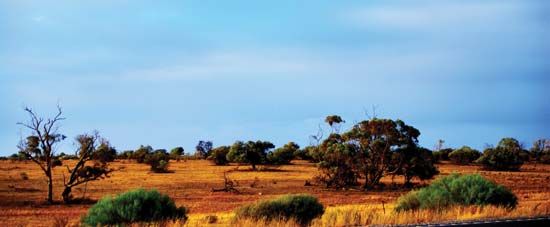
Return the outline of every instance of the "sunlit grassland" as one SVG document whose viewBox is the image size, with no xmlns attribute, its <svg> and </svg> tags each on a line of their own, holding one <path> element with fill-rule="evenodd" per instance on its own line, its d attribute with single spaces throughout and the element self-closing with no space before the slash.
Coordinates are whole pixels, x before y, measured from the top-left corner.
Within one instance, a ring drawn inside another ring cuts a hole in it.
<svg viewBox="0 0 550 227">
<path fill-rule="evenodd" d="M 440 164 L 439 168 L 443 176 L 453 172 L 468 173 L 478 172 L 484 176 L 508 187 L 518 196 L 520 202 L 518 208 L 512 211 L 491 207 L 454 208 L 446 212 L 439 213 L 431 211 L 409 212 L 396 214 L 392 210 L 396 198 L 409 190 L 391 187 L 391 177 L 383 178 L 386 188 L 367 192 L 352 189 L 346 190 L 329 190 L 319 186 L 304 187 L 305 180 L 310 180 L 317 172 L 313 164 L 296 160 L 293 165 L 274 167 L 261 171 L 250 172 L 248 166 L 214 166 L 209 161 L 190 160 L 177 162 L 172 161 L 170 168 L 174 173 L 161 174 L 151 173 L 148 166 L 127 161 L 117 161 L 111 165 L 116 171 L 107 179 L 83 185 L 74 190 L 74 197 L 85 197 L 96 200 L 106 195 L 119 193 L 135 188 L 154 188 L 171 196 L 178 205 L 184 205 L 190 209 L 190 217 L 186 226 L 203 226 L 207 224 L 205 217 L 212 214 L 218 219 L 214 225 L 259 226 L 250 220 L 233 220 L 232 210 L 244 204 L 285 194 L 296 193 L 307 193 L 317 196 L 327 209 L 324 215 L 312 223 L 316 226 L 340 226 L 350 224 L 395 224 L 506 217 L 532 216 L 550 213 L 550 166 L 526 164 L 520 172 L 493 172 L 481 171 L 475 166 L 458 166 L 450 164 Z M 50 226 L 58 219 L 65 219 L 74 224 L 79 222 L 80 216 L 86 213 L 91 204 L 70 205 L 54 205 L 48 206 L 43 204 L 46 193 L 46 183 L 40 168 L 31 162 L 20 162 L 0 161 L 0 223 L 9 225 Z M 239 193 L 211 192 L 212 188 L 222 188 L 224 171 L 233 180 L 237 182 Z M 63 173 L 67 174 L 65 167 L 57 167 L 54 174 L 56 183 L 54 191 L 57 200 L 61 200 Z M 292 226 L 292 222 L 273 222 L 269 226 Z M 20 173 L 26 173 L 30 179 L 23 180 Z M 396 177 L 395 182 L 400 184 L 403 179 Z M 171 223 L 176 226 L 182 223 Z"/>
</svg>

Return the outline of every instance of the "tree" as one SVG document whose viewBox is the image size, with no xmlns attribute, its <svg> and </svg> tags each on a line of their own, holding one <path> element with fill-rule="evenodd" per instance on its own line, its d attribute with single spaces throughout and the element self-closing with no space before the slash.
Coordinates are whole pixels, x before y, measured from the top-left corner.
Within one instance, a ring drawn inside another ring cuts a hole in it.
<svg viewBox="0 0 550 227">
<path fill-rule="evenodd" d="M 336 115 L 330 115 L 325 118 L 325 122 L 332 128 L 332 132 L 339 133 L 340 127 L 341 127 L 341 123 L 345 123 L 345 122 L 340 116 Z"/>
<path fill-rule="evenodd" d="M 154 149 L 150 146 L 149 145 L 147 146 L 140 145 L 140 147 L 136 150 L 133 153 L 132 158 L 136 160 L 138 164 L 139 163 L 144 163 L 146 158 L 153 150 Z"/>
<path fill-rule="evenodd" d="M 210 155 L 207 159 L 212 161 L 216 165 L 225 165 L 229 163 L 229 162 L 226 157 L 230 150 L 230 147 L 228 146 L 219 146 L 221 147 L 217 147 L 212 150 Z"/>
<path fill-rule="evenodd" d="M 62 110 L 60 106 L 57 106 L 57 114 L 52 118 L 45 119 L 38 116 L 33 110 L 28 107 L 24 109 L 30 116 L 30 121 L 26 123 L 18 123 L 31 131 L 29 136 L 26 139 L 26 141 L 21 140 L 18 146 L 21 153 L 40 167 L 44 173 L 47 179 L 48 188 L 47 195 L 47 203 L 53 203 L 53 192 L 52 169 L 54 167 L 54 160 L 56 148 L 59 143 L 67 137 L 59 133 L 58 134 L 59 122 L 65 119 L 62 115 Z"/>
<path fill-rule="evenodd" d="M 454 150 L 451 148 L 443 148 L 443 149 L 436 151 L 433 152 L 434 160 L 436 162 L 444 161 L 448 161 L 449 159 L 449 154 Z"/>
<path fill-rule="evenodd" d="M 349 143 L 345 143 L 343 139 L 339 134 L 333 133 L 319 146 L 320 160 L 318 164 L 319 175 L 315 178 L 327 187 L 340 188 L 344 188 L 348 186 L 353 186 L 357 184 L 359 164 L 357 158 L 358 148 L 356 144 Z"/>
<path fill-rule="evenodd" d="M 181 147 L 177 147 L 173 148 L 170 152 L 170 158 L 176 160 L 178 160 L 179 161 L 181 157 L 184 153 L 184 149 Z"/>
<path fill-rule="evenodd" d="M 441 139 L 439 139 L 435 147 L 434 151 L 439 151 L 443 149 L 444 147 L 444 145 L 445 141 Z"/>
<path fill-rule="evenodd" d="M 529 151 L 523 149 L 523 144 L 521 143 L 517 140 L 514 138 L 508 137 L 502 139 L 499 142 L 497 146 L 509 151 L 511 151 L 515 153 L 524 161 L 528 161 L 529 159 Z"/>
<path fill-rule="evenodd" d="M 294 157 L 294 154 L 299 150 L 300 146 L 297 144 L 293 142 L 289 142 L 282 147 L 276 149 L 268 154 L 267 159 L 270 164 L 281 165 L 285 164 L 289 164 Z"/>
<path fill-rule="evenodd" d="M 99 144 L 99 146 L 96 151 L 92 153 L 93 155 L 92 159 L 102 162 L 106 163 L 107 162 L 112 162 L 116 159 L 117 155 L 117 150 L 113 147 L 105 140 Z"/>
<path fill-rule="evenodd" d="M 453 163 L 461 165 L 466 165 L 471 163 L 477 159 L 481 156 L 480 152 L 468 146 L 464 146 L 460 148 L 455 150 L 448 155 L 449 158 Z"/>
<path fill-rule="evenodd" d="M 534 163 L 538 163 L 540 162 L 546 164 L 550 164 L 550 139 L 538 139 L 533 143 L 533 147 L 531 149 L 531 153 L 532 159 L 536 162 Z"/>
<path fill-rule="evenodd" d="M 209 156 L 211 151 L 213 147 L 213 143 L 210 141 L 204 141 L 200 140 L 196 147 L 196 151 L 195 155 L 196 157 L 201 159 L 205 159 Z"/>
<path fill-rule="evenodd" d="M 71 169 L 67 166 L 69 174 L 68 180 L 64 178 L 64 185 L 65 187 L 62 194 L 63 201 L 66 203 L 70 202 L 72 198 L 71 192 L 73 187 L 92 181 L 102 179 L 109 176 L 107 175 L 113 171 L 113 169 L 108 168 L 107 162 L 114 160 L 115 151 L 113 154 L 114 149 L 107 140 L 99 136 L 97 131 L 90 135 L 86 134 L 80 135 L 76 137 L 76 141 L 79 146 L 77 154 L 78 160 L 74 167 Z M 93 161 L 92 165 L 87 165 L 88 161 Z"/>
<path fill-rule="evenodd" d="M 253 170 L 256 170 L 256 165 L 265 163 L 266 159 L 267 151 L 275 147 L 271 142 L 265 141 L 249 141 L 245 143 L 241 141 L 237 141 L 232 145 L 228 154 L 227 155 L 227 159 L 232 162 L 247 163 L 251 165 Z"/>
<path fill-rule="evenodd" d="M 404 186 L 411 186 L 411 180 L 416 177 L 422 180 L 432 179 L 439 172 L 435 166 L 434 163 L 432 152 L 428 149 L 414 145 L 410 146 L 407 146 L 397 149 L 394 153 L 392 164 L 394 165 L 389 170 L 396 175 L 404 175 Z"/>
<path fill-rule="evenodd" d="M 420 133 L 417 129 L 404 123 L 403 121 L 399 120 L 394 121 L 389 119 L 380 119 L 374 118 L 369 120 L 363 121 L 357 124 L 349 131 L 342 136 L 345 142 L 353 144 L 358 148 L 357 159 L 360 163 L 360 168 L 365 181 L 362 188 L 368 189 L 378 184 L 380 180 L 388 170 L 392 161 L 393 152 L 397 149 L 404 146 L 414 146 L 418 141 L 417 139 Z"/>
<path fill-rule="evenodd" d="M 158 149 L 147 155 L 145 159 L 145 163 L 149 164 L 151 168 L 151 172 L 152 171 L 156 173 L 167 173 L 170 171 L 168 170 L 170 157 L 168 153 L 165 149 Z"/>
<path fill-rule="evenodd" d="M 495 148 L 488 148 L 484 150 L 483 154 L 476 162 L 482 165 L 485 169 L 492 170 L 510 170 L 515 171 L 519 170 L 523 163 L 522 153 L 524 152 L 520 143 L 516 140 L 512 138 L 503 138 Z"/>
<path fill-rule="evenodd" d="M 309 136 L 310 140 L 310 146 L 318 146 L 321 142 L 323 138 L 323 135 L 324 133 L 320 123 L 318 126 L 318 130 L 317 134 Z"/>
<path fill-rule="evenodd" d="M 134 151 L 132 150 L 126 150 L 122 152 L 117 155 L 117 158 L 120 159 L 132 159 L 134 156 Z"/>
</svg>

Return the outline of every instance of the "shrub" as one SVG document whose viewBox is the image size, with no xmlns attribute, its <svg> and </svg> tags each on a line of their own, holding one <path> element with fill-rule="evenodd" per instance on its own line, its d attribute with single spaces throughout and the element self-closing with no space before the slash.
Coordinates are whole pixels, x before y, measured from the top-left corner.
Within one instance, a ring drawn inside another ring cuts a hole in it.
<svg viewBox="0 0 550 227">
<path fill-rule="evenodd" d="M 310 156 L 309 151 L 311 148 L 311 146 L 309 146 L 302 149 L 299 149 L 294 152 L 294 157 L 298 159 L 304 160 L 313 161 L 313 158 Z"/>
<path fill-rule="evenodd" d="M 173 148 L 170 152 L 170 158 L 174 160 L 178 160 L 178 162 L 181 158 L 181 157 L 184 153 L 184 149 L 181 147 L 177 147 Z"/>
<path fill-rule="evenodd" d="M 428 149 L 416 146 L 408 146 L 403 148 L 397 149 L 394 153 L 392 159 L 392 164 L 389 170 L 395 174 L 404 176 L 404 186 L 411 186 L 411 181 L 415 176 L 419 179 L 424 180 L 430 179 L 434 176 L 439 173 L 439 172 L 435 165 L 434 165 L 432 152 Z"/>
<path fill-rule="evenodd" d="M 455 150 L 448 155 L 450 160 L 454 163 L 457 164 L 463 165 L 470 164 L 481 156 L 480 152 L 467 146 L 464 146 L 460 148 Z"/>
<path fill-rule="evenodd" d="M 111 144 L 108 143 L 101 143 L 99 147 L 96 150 L 93 155 L 93 159 L 104 163 L 107 162 L 113 162 L 115 159 L 117 155 L 117 152 L 115 148 L 109 145 Z"/>
<path fill-rule="evenodd" d="M 121 153 L 120 152 L 117 156 L 117 159 L 132 159 L 134 155 L 134 151 L 132 150 L 126 150 Z"/>
<path fill-rule="evenodd" d="M 277 165 L 290 164 L 291 160 L 295 158 L 294 157 L 295 152 L 299 150 L 299 145 L 293 142 L 289 142 L 289 143 L 280 148 L 278 148 L 274 151 L 269 153 L 267 157 L 268 163 Z"/>
<path fill-rule="evenodd" d="M 399 198 L 395 210 L 400 211 L 422 209 L 433 209 L 440 210 L 451 206 L 458 205 L 468 206 L 469 205 L 491 205 L 500 206 L 508 208 L 515 208 L 517 204 L 517 197 L 508 189 L 484 178 L 480 175 L 476 174 L 468 175 L 463 175 L 453 174 L 434 181 L 428 186 L 417 191 L 413 191 Z"/>
<path fill-rule="evenodd" d="M 444 149 L 443 149 L 436 151 L 433 152 L 434 161 L 438 162 L 443 161 L 448 161 L 449 159 L 449 154 L 454 150 L 450 148 L 446 148 Z"/>
<path fill-rule="evenodd" d="M 166 173 L 170 171 L 168 170 L 170 157 L 168 153 L 163 149 L 159 149 L 148 155 L 145 159 L 145 163 L 149 164 L 151 167 L 151 171 L 155 172 L 156 173 Z"/>
<path fill-rule="evenodd" d="M 230 147 L 228 146 L 219 146 L 221 147 L 214 148 L 211 152 L 210 156 L 206 159 L 213 161 L 215 165 L 225 165 L 229 163 L 229 162 L 226 157 L 230 150 Z"/>
<path fill-rule="evenodd" d="M 476 162 L 482 165 L 484 169 L 491 170 L 510 170 L 514 171 L 519 170 L 523 163 L 522 157 L 520 155 L 520 151 L 516 151 L 510 150 L 500 147 L 494 148 L 489 148 L 485 150 L 483 154 Z"/>
<path fill-rule="evenodd" d="M 239 208 L 236 212 L 236 217 L 241 218 L 257 220 L 264 220 L 268 221 L 273 220 L 288 220 L 292 219 L 301 225 L 309 225 L 312 220 L 320 216 L 324 213 L 324 206 L 316 199 L 318 198 L 305 194 L 301 194 L 299 195 L 286 195 L 273 200 L 262 201 Z"/>
<path fill-rule="evenodd" d="M 145 146 L 141 145 L 140 148 L 139 148 L 132 153 L 132 158 L 136 160 L 138 164 L 139 163 L 144 163 L 146 158 L 153 150 L 154 149 L 150 146 Z"/>
<path fill-rule="evenodd" d="M 166 195 L 162 194 L 155 190 L 147 191 L 143 189 L 138 189 L 121 194 L 114 198 L 108 196 L 103 198 L 90 208 L 87 215 L 82 218 L 82 224 L 88 226 L 123 225 L 140 222 L 154 222 L 170 220 L 187 220 L 187 211 L 185 207 L 176 207 L 174 201 Z"/>
</svg>

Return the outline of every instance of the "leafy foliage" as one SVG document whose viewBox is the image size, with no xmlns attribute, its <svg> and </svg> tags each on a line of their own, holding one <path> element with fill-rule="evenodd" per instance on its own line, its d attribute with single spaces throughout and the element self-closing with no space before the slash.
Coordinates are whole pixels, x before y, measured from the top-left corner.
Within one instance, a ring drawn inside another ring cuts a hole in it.
<svg viewBox="0 0 550 227">
<path fill-rule="evenodd" d="M 177 147 L 173 148 L 170 152 L 170 158 L 174 160 L 180 160 L 182 155 L 184 155 L 184 149 L 181 147 Z"/>
<path fill-rule="evenodd" d="M 196 152 L 195 154 L 196 158 L 202 159 L 206 159 L 210 154 L 211 151 L 213 147 L 213 143 L 210 141 L 204 141 L 200 140 L 196 147 Z"/>
<path fill-rule="evenodd" d="M 449 154 L 454 150 L 451 148 L 446 148 L 436 151 L 433 152 L 434 161 L 436 162 L 445 161 L 449 161 Z"/>
<path fill-rule="evenodd" d="M 341 123 L 343 123 L 345 122 L 340 116 L 336 115 L 330 115 L 325 118 L 325 122 L 334 130 L 332 131 L 338 133 L 340 129 Z"/>
<path fill-rule="evenodd" d="M 133 152 L 133 154 L 132 158 L 136 160 L 138 164 L 139 163 L 144 163 L 146 159 L 146 158 L 153 150 L 154 149 L 150 146 L 145 146 L 141 145 L 138 149 Z"/>
<path fill-rule="evenodd" d="M 300 146 L 297 144 L 293 142 L 289 142 L 282 147 L 276 149 L 272 152 L 268 154 L 267 159 L 269 164 L 281 165 L 284 164 L 290 164 L 291 160 L 295 158 L 294 154 L 299 150 Z"/>
<path fill-rule="evenodd" d="M 347 186 L 352 186 L 358 184 L 357 180 L 359 175 L 358 170 L 357 152 L 357 148 L 355 145 L 347 143 L 343 143 L 342 137 L 338 134 L 332 134 L 321 144 L 322 156 L 322 160 L 318 163 L 319 175 L 315 178 L 327 187 L 339 188 L 343 188 Z"/>
<path fill-rule="evenodd" d="M 117 155 L 117 158 L 120 159 L 132 159 L 134 155 L 134 151 L 132 150 L 126 150 L 122 152 Z"/>
<path fill-rule="evenodd" d="M 429 186 L 416 191 L 413 191 L 399 198 L 395 210 L 400 211 L 423 209 L 434 209 L 439 210 L 458 205 L 468 206 L 469 205 L 492 205 L 510 208 L 515 208 L 518 202 L 516 196 L 508 189 L 484 178 L 480 175 L 476 174 L 468 175 L 463 175 L 453 174 L 433 181 Z"/>
<path fill-rule="evenodd" d="M 521 146 L 518 141 L 512 138 L 503 138 L 499 143 L 496 148 L 490 148 L 486 149 L 481 157 L 477 161 L 477 163 L 482 164 L 485 169 L 490 170 L 512 170 L 514 171 L 519 170 L 523 163 L 522 153 L 524 152 Z"/>
<path fill-rule="evenodd" d="M 369 189 L 379 184 L 381 178 L 386 174 L 400 174 L 405 176 L 405 184 L 409 184 L 412 178 L 428 179 L 438 173 L 433 163 L 433 157 L 431 151 L 417 147 L 419 133 L 417 129 L 404 123 L 400 120 L 380 119 L 374 118 L 357 124 L 350 130 L 342 134 L 333 133 L 318 147 L 310 147 L 313 160 L 318 160 L 319 174 L 316 178 L 328 187 L 342 188 L 356 185 L 358 179 L 364 178 L 363 189 Z"/>
<path fill-rule="evenodd" d="M 221 147 L 217 147 L 212 150 L 210 155 L 207 159 L 212 161 L 216 165 L 227 165 L 229 162 L 227 158 L 228 157 L 226 157 L 230 150 L 230 147 L 228 146 L 219 146 Z"/>
<path fill-rule="evenodd" d="M 407 147 L 400 148 L 395 151 L 392 160 L 392 165 L 389 171 L 399 175 L 404 175 L 404 185 L 408 186 L 411 184 L 411 180 L 416 177 L 422 180 L 430 179 L 434 176 L 440 172 L 437 169 L 434 164 L 433 158 L 432 151 L 428 149 L 416 146 L 405 146 Z"/>
<path fill-rule="evenodd" d="M 298 159 L 304 160 L 313 161 L 313 159 L 310 155 L 310 154 L 309 150 L 315 147 L 316 146 L 308 146 L 302 149 L 297 149 L 294 153 L 294 157 Z"/>
<path fill-rule="evenodd" d="M 550 164 L 550 139 L 537 139 L 533 144 L 533 146 L 530 151 L 531 157 L 531 159 L 535 161 L 535 162 L 539 162 L 545 164 Z"/>
<path fill-rule="evenodd" d="M 172 199 L 166 195 L 162 194 L 155 190 L 146 191 L 142 189 L 138 189 L 121 194 L 114 198 L 108 196 L 103 198 L 90 208 L 87 215 L 82 218 L 82 224 L 89 226 L 122 225 L 128 225 L 132 223 L 145 222 L 152 222 L 170 220 L 187 220 L 187 209 L 184 207 L 177 207 Z"/>
<path fill-rule="evenodd" d="M 274 148 L 274 146 L 271 142 L 265 141 L 249 141 L 245 143 L 241 141 L 237 141 L 232 145 L 228 154 L 227 153 L 227 158 L 230 162 L 247 163 L 252 165 L 252 169 L 256 171 L 256 165 L 265 163 L 266 161 L 267 151 Z"/>
<path fill-rule="evenodd" d="M 69 176 L 66 181 L 64 180 L 64 185 L 65 187 L 62 193 L 62 197 L 65 203 L 70 203 L 72 199 L 72 188 L 87 182 L 106 178 L 113 170 L 108 167 L 108 162 L 112 161 L 116 155 L 116 150 L 111 146 L 107 140 L 99 136 L 98 132 L 91 134 L 83 134 L 76 137 L 76 141 L 79 146 L 79 149 L 77 153 L 77 160 L 78 160 L 72 169 L 68 169 Z M 92 164 L 87 164 L 92 161 Z"/>
<path fill-rule="evenodd" d="M 97 149 L 93 152 L 93 156 L 92 159 L 105 163 L 108 162 L 112 162 L 116 159 L 117 155 L 117 152 L 115 148 L 109 145 L 111 144 L 108 143 L 101 143 Z"/>
<path fill-rule="evenodd" d="M 168 170 L 169 164 L 170 156 L 165 149 L 159 149 L 147 155 L 145 159 L 145 163 L 149 164 L 151 167 L 151 171 L 155 172 L 156 173 L 166 173 L 170 171 Z"/>
<path fill-rule="evenodd" d="M 305 194 L 300 194 L 298 195 L 286 195 L 273 200 L 262 201 L 254 204 L 243 206 L 236 211 L 236 217 L 241 218 L 257 220 L 288 220 L 292 219 L 301 225 L 305 226 L 310 224 L 313 219 L 321 216 L 324 212 L 324 207 L 315 197 Z"/>
<path fill-rule="evenodd" d="M 467 146 L 464 146 L 460 148 L 455 150 L 449 154 L 449 158 L 453 163 L 462 165 L 466 165 L 471 163 L 477 159 L 481 156 L 480 152 Z"/>
<path fill-rule="evenodd" d="M 533 161 L 542 163 L 546 164 L 550 164 L 550 139 L 538 139 L 533 142 L 533 146 L 530 151 L 531 158 Z"/>
</svg>

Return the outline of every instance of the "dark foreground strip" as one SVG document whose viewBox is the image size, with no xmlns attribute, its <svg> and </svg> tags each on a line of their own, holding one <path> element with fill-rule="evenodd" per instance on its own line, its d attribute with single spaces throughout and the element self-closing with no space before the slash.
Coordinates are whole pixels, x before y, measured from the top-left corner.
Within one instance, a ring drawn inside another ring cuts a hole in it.
<svg viewBox="0 0 550 227">
<path fill-rule="evenodd" d="M 495 220 L 481 220 L 460 222 L 438 223 L 427 224 L 409 225 L 405 226 L 424 226 L 428 227 L 451 226 L 465 226 L 488 227 L 512 227 L 521 226 L 519 227 L 528 226 L 535 226 L 550 227 L 550 216 L 545 216 L 547 217 L 526 218 L 509 219 Z"/>
</svg>

